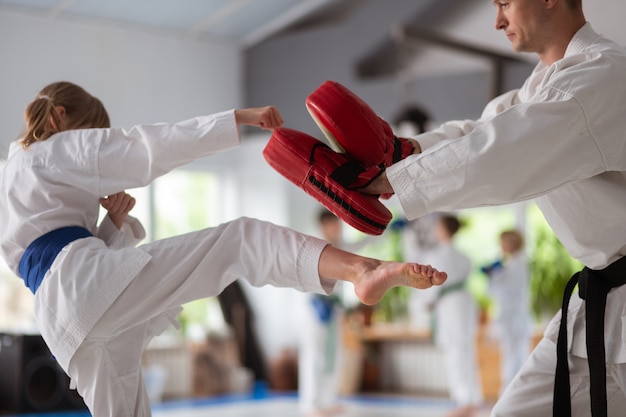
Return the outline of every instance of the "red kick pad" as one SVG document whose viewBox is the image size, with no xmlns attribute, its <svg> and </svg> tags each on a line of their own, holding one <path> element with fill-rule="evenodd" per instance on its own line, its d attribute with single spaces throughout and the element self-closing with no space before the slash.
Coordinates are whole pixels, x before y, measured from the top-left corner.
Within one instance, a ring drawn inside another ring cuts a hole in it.
<svg viewBox="0 0 626 417">
<path fill-rule="evenodd" d="M 367 167 L 376 166 L 385 168 L 413 153 L 414 147 L 412 143 L 406 139 L 395 137 L 390 125 L 379 117 L 368 104 L 350 90 L 335 81 L 326 81 L 306 98 L 306 106 L 313 119 L 336 150 L 345 153 L 355 160 Z"/>
<path fill-rule="evenodd" d="M 380 174 L 380 170 L 367 170 L 342 154 L 335 152 L 322 142 L 311 136 L 293 129 L 279 128 L 274 131 L 263 152 L 264 159 L 278 172 L 317 200 L 346 223 L 367 234 L 376 235 L 382 234 L 391 220 L 393 214 L 374 196 L 361 193 L 355 189 L 365 186 Z"/>
</svg>

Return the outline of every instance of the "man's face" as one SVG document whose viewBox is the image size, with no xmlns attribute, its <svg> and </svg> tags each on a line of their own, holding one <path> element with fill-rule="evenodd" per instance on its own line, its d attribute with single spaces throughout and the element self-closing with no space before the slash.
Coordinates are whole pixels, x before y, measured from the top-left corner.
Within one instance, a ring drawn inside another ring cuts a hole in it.
<svg viewBox="0 0 626 417">
<path fill-rule="evenodd" d="M 497 30 L 503 30 L 510 41 L 515 51 L 520 52 L 528 52 L 541 53 L 546 46 L 549 38 L 550 26 L 544 0 L 493 0 L 493 3 L 496 8 L 496 15 L 495 26 Z"/>
</svg>

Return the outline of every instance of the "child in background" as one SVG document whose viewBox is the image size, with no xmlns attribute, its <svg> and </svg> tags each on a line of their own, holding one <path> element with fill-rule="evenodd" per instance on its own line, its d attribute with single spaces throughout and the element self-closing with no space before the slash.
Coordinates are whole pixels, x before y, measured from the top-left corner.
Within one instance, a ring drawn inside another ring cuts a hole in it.
<svg viewBox="0 0 626 417">
<path fill-rule="evenodd" d="M 354 291 L 346 285 L 338 284 L 331 295 L 313 294 L 306 295 L 307 302 L 303 309 L 303 323 L 300 341 L 299 358 L 299 400 L 301 412 L 309 416 L 331 416 L 343 410 L 338 401 L 341 379 L 343 347 L 342 340 L 342 327 L 344 320 L 344 307 L 353 303 L 348 294 Z M 375 237 L 367 236 L 355 243 L 346 243 L 342 237 L 343 221 L 326 209 L 321 209 L 317 219 L 322 238 L 338 248 L 352 252 L 356 252 L 372 241 Z"/>
<path fill-rule="evenodd" d="M 524 251 L 524 240 L 522 234 L 516 230 L 506 230 L 500 234 L 500 243 L 503 259 L 481 270 L 489 276 L 489 291 L 496 304 L 496 315 L 493 323 L 496 336 L 499 342 L 501 359 L 501 379 L 500 392 L 502 393 L 520 369 L 530 353 L 532 322 L 529 301 L 529 288 L 530 274 L 528 268 L 528 261 Z"/>
<path fill-rule="evenodd" d="M 471 417 L 476 415 L 483 400 L 476 353 L 476 337 L 478 321 L 478 310 L 474 298 L 465 288 L 471 269 L 470 259 L 454 247 L 454 237 L 462 225 L 455 215 L 440 215 L 435 226 L 435 236 L 438 243 L 434 249 L 423 252 L 423 260 L 438 268 L 446 268 L 448 279 L 444 285 L 427 290 L 423 295 L 429 297 L 433 323 L 432 328 L 435 344 L 444 353 L 446 373 L 450 396 L 457 406 L 446 417 Z"/>
</svg>

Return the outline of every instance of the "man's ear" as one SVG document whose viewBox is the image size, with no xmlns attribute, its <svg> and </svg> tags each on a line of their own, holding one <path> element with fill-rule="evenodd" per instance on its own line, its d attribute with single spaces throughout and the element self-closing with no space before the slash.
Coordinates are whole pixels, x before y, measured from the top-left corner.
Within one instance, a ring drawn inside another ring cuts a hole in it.
<svg viewBox="0 0 626 417">
<path fill-rule="evenodd" d="M 552 9 L 556 6 L 559 1 L 564 1 L 562 0 L 543 0 L 545 5 L 546 9 Z"/>
</svg>

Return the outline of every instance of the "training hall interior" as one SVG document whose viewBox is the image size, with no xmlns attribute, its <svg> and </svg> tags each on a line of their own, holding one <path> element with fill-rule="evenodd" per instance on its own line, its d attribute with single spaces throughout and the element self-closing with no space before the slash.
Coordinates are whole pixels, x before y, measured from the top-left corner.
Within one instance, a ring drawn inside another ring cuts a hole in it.
<svg viewBox="0 0 626 417">
<path fill-rule="evenodd" d="M 261 219 L 324 239 L 353 252 L 380 259 L 423 263 L 440 243 L 442 226 L 467 264 L 460 284 L 432 291 L 393 287 L 375 306 L 364 305 L 356 298 L 352 284 L 338 285 L 327 298 L 273 286 L 254 287 L 239 279 L 217 296 L 185 304 L 177 323 L 148 343 L 142 358 L 143 376 L 155 416 L 396 416 L 487 416 L 506 384 L 512 355 L 523 362 L 559 308 L 565 281 L 582 266 L 565 251 L 533 201 L 432 214 L 416 219 L 407 219 L 396 196 L 382 201 L 394 216 L 381 236 L 366 235 L 324 211 L 321 204 L 275 171 L 262 157 L 271 132 L 242 126 L 240 146 L 193 161 L 160 177 L 149 186 L 125 191 L 137 199 L 131 214 L 145 225 L 145 243 L 215 226 L 242 217 Z M 514 53 L 505 35 L 494 27 L 495 9 L 489 0 L 0 0 L 0 167 L 6 163 L 10 145 L 24 129 L 23 110 L 45 84 L 63 80 L 79 84 L 103 102 L 115 127 L 178 121 L 231 109 L 275 105 L 285 125 L 329 143 L 305 107 L 305 99 L 327 80 L 336 81 L 356 94 L 390 125 L 397 136 L 410 137 L 449 120 L 477 119 L 491 98 L 520 86 L 538 62 L 534 54 Z M 5 262 L 0 261 L 0 415 L 90 416 L 46 346 L 34 321 L 33 296 Z M 626 5 L 622 0 L 584 1 L 585 14 L 597 31 L 625 46 L 624 20 Z M 519 275 L 520 313 L 505 318 L 505 292 L 495 282 L 507 273 Z M 459 309 L 458 320 L 445 324 L 438 310 Z M 515 328 L 519 339 L 503 344 L 505 329 Z M 516 271 L 511 271 L 513 258 L 520 260 Z M 316 405 L 316 397 L 333 399 Z M 503 351 L 515 344 L 517 352 Z"/>
</svg>

